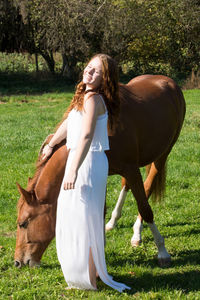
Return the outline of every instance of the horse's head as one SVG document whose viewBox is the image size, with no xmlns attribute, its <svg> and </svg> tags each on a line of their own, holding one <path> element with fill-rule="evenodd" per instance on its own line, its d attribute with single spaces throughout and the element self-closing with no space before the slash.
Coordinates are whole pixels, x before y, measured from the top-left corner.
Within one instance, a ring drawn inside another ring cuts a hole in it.
<svg viewBox="0 0 200 300">
<path fill-rule="evenodd" d="M 56 207 L 55 204 L 41 204 L 37 199 L 34 191 L 28 191 L 24 189 L 18 184 L 17 185 L 18 189 L 20 193 L 20 198 L 18 204 L 17 232 L 15 255 L 15 266 L 20 267 L 23 265 L 35 266 L 40 264 L 40 260 L 43 253 L 55 235 L 55 211 Z"/>
<path fill-rule="evenodd" d="M 42 256 L 47 247 L 55 235 L 56 214 L 57 200 L 63 176 L 68 153 L 68 151 L 65 145 L 66 141 L 64 140 L 54 148 L 54 153 L 50 159 L 41 163 L 41 160 L 39 159 L 36 172 L 33 179 L 29 179 L 27 191 L 18 184 L 17 185 L 20 195 L 18 203 L 17 232 L 15 255 L 15 266 L 20 267 L 24 264 L 30 266 L 39 265 Z"/>
</svg>

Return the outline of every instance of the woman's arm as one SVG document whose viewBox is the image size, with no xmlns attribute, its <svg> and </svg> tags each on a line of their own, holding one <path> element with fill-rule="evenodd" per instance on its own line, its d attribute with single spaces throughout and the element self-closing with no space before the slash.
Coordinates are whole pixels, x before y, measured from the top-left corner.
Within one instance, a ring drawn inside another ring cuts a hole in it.
<svg viewBox="0 0 200 300">
<path fill-rule="evenodd" d="M 97 95 L 93 95 L 89 97 L 88 98 L 88 94 L 87 94 L 84 99 L 83 120 L 80 140 L 77 146 L 76 152 L 69 171 L 64 181 L 64 189 L 74 189 L 77 176 L 78 169 L 79 169 L 87 154 L 93 137 L 96 124 L 96 122 L 99 112 L 99 102 L 97 97 L 99 97 Z"/>
<path fill-rule="evenodd" d="M 50 155 L 51 155 L 53 148 L 56 144 L 58 144 L 64 139 L 67 137 L 67 120 L 68 119 L 64 120 L 57 130 L 56 132 L 49 143 L 49 144 L 46 145 L 43 150 L 43 156 L 42 158 L 44 159 Z"/>
</svg>

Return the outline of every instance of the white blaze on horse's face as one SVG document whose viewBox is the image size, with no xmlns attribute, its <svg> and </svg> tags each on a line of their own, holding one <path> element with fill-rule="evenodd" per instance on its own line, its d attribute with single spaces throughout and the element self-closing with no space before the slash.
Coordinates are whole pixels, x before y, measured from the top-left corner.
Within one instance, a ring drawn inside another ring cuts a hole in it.
<svg viewBox="0 0 200 300">
<path fill-rule="evenodd" d="M 100 87 L 102 80 L 103 76 L 102 69 L 102 63 L 99 57 L 94 57 L 89 63 L 84 70 L 83 77 L 83 83 L 87 84 L 86 85 L 86 90 L 91 89 L 95 89 L 99 87 Z"/>
</svg>

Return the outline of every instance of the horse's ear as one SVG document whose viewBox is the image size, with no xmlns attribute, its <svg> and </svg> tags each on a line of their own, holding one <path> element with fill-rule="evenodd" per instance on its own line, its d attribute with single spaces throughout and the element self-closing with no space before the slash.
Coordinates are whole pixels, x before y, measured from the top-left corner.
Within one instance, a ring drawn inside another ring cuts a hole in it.
<svg viewBox="0 0 200 300">
<path fill-rule="evenodd" d="M 29 184 L 32 179 L 31 177 L 28 177 L 28 182 Z"/>
<path fill-rule="evenodd" d="M 19 193 L 23 196 L 25 200 L 29 205 L 33 205 L 34 204 L 33 193 L 28 191 L 27 191 L 20 186 L 20 184 L 16 183 Z"/>
</svg>

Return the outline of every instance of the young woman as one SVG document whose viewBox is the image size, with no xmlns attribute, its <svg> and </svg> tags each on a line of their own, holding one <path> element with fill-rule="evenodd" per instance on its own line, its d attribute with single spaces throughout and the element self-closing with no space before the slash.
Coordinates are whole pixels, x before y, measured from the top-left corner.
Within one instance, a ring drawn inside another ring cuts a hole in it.
<svg viewBox="0 0 200 300">
<path fill-rule="evenodd" d="M 84 70 L 82 80 L 77 87 L 76 93 L 66 114 L 66 118 L 59 127 L 49 144 L 45 146 L 43 152 L 44 158 L 50 155 L 54 146 L 66 137 L 67 139 L 67 148 L 70 149 L 63 181 L 58 199 L 56 229 L 56 243 L 58 258 L 60 262 L 64 276 L 69 288 L 96 290 L 96 274 L 98 274 L 102 281 L 111 287 L 121 292 L 125 289 L 130 289 L 129 287 L 121 283 L 116 282 L 108 275 L 106 266 L 104 248 L 104 209 L 107 177 L 108 173 L 108 162 L 104 151 L 109 149 L 107 129 L 107 120 L 110 127 L 115 127 L 118 119 L 119 110 L 118 75 L 116 63 L 112 58 L 104 54 L 98 54 L 92 58 Z"/>
</svg>

